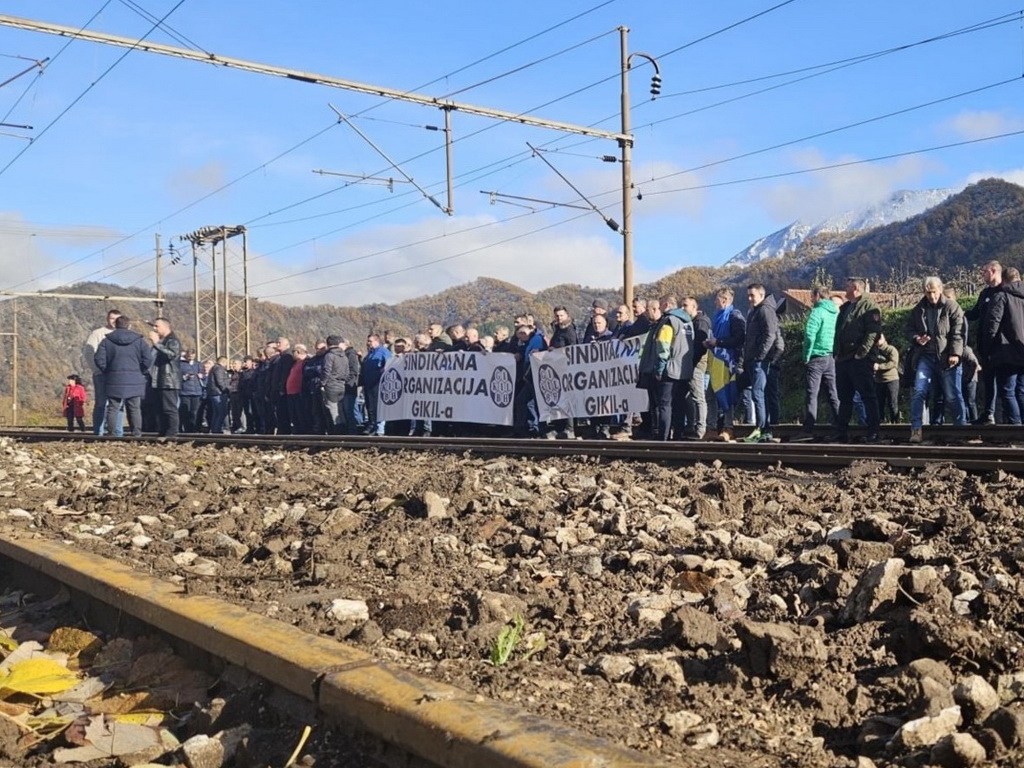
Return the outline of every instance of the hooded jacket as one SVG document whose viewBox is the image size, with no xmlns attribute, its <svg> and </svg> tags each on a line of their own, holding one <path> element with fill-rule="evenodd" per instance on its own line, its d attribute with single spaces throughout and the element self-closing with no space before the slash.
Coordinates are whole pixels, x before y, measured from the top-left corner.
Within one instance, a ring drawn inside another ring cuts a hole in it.
<svg viewBox="0 0 1024 768">
<path fill-rule="evenodd" d="M 1002 289 L 993 295 L 987 312 L 981 319 L 981 339 L 984 343 L 987 356 L 987 364 L 997 366 L 1010 366 L 1024 368 L 1024 285 L 1020 280 L 1012 283 L 1002 283 Z"/>
<path fill-rule="evenodd" d="M 104 374 L 107 397 L 120 399 L 145 396 L 146 376 L 153 360 L 153 352 L 140 334 L 127 328 L 118 328 L 107 335 L 100 343 L 94 357 L 95 366 Z"/>
<path fill-rule="evenodd" d="M 803 360 L 806 364 L 812 358 L 832 355 L 834 346 L 836 325 L 840 309 L 830 297 L 817 301 L 807 319 L 804 337 Z"/>
<path fill-rule="evenodd" d="M 694 345 L 694 326 L 690 317 L 683 309 L 673 308 L 665 313 L 648 335 L 641 355 L 638 372 L 642 383 L 648 385 L 650 376 L 660 376 L 673 381 L 690 380 L 693 375 L 695 354 Z"/>
</svg>

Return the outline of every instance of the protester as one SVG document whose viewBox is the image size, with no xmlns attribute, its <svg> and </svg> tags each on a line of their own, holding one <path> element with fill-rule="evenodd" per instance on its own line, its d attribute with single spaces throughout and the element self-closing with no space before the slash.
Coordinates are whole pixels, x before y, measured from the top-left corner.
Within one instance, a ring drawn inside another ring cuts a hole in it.
<svg viewBox="0 0 1024 768">
<path fill-rule="evenodd" d="M 76 422 L 80 431 L 85 432 L 84 415 L 84 405 L 86 401 L 86 392 L 80 376 L 76 374 L 71 374 L 67 377 L 62 399 L 62 413 L 66 419 L 68 432 L 73 432 Z"/>
</svg>

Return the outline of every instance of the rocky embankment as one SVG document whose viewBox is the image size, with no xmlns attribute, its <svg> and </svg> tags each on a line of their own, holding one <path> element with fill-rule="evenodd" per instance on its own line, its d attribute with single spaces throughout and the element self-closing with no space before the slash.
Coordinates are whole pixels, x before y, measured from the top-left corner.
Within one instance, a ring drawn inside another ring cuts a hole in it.
<svg viewBox="0 0 1024 768">
<path fill-rule="evenodd" d="M 1024 546 L 1021 542 L 1024 481 L 1001 473 L 977 477 L 943 464 L 908 473 L 865 462 L 828 476 L 780 469 L 758 472 L 707 465 L 668 467 L 638 463 L 331 451 L 313 454 L 130 443 L 28 445 L 0 443 L 0 514 L 9 535 L 52 536 L 245 605 L 254 611 L 368 648 L 381 658 L 664 757 L 666 764 L 769 766 L 1017 766 L 1024 760 Z"/>
</svg>

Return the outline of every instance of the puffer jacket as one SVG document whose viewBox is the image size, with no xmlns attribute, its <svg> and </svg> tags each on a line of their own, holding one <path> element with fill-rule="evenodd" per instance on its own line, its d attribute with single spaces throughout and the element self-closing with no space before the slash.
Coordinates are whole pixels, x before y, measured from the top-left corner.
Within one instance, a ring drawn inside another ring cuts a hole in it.
<svg viewBox="0 0 1024 768">
<path fill-rule="evenodd" d="M 120 328 L 114 330 L 101 341 L 93 360 L 97 367 L 104 375 L 107 397 L 119 399 L 144 396 L 146 387 L 146 375 L 152 363 L 153 355 L 151 348 L 140 334 L 127 328 Z"/>
<path fill-rule="evenodd" d="M 1002 290 L 994 294 L 986 316 L 982 318 L 981 332 L 988 358 L 988 365 L 1002 366 L 1024 367 L 1024 284 L 1019 281 L 1011 283 L 1003 283 Z"/>
</svg>

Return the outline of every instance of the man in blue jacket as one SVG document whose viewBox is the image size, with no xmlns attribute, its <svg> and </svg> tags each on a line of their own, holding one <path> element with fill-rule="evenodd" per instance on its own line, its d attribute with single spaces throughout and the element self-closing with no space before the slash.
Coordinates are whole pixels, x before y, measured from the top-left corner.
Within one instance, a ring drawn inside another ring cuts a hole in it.
<svg viewBox="0 0 1024 768">
<path fill-rule="evenodd" d="M 367 352 L 363 359 L 360 371 L 360 383 L 363 388 L 364 401 L 367 414 L 366 435 L 384 435 L 384 422 L 378 421 L 378 394 L 379 384 L 388 360 L 392 357 L 391 351 L 381 344 L 380 336 L 371 333 L 367 340 Z"/>
<path fill-rule="evenodd" d="M 122 314 L 115 319 L 114 330 L 101 341 L 93 358 L 98 370 L 103 373 L 106 385 L 107 404 L 105 418 L 105 424 L 115 424 L 118 412 L 124 407 L 134 437 L 140 437 L 142 433 L 141 400 L 145 392 L 146 375 L 153 361 L 152 350 L 140 334 L 130 329 L 130 319 Z"/>
</svg>

